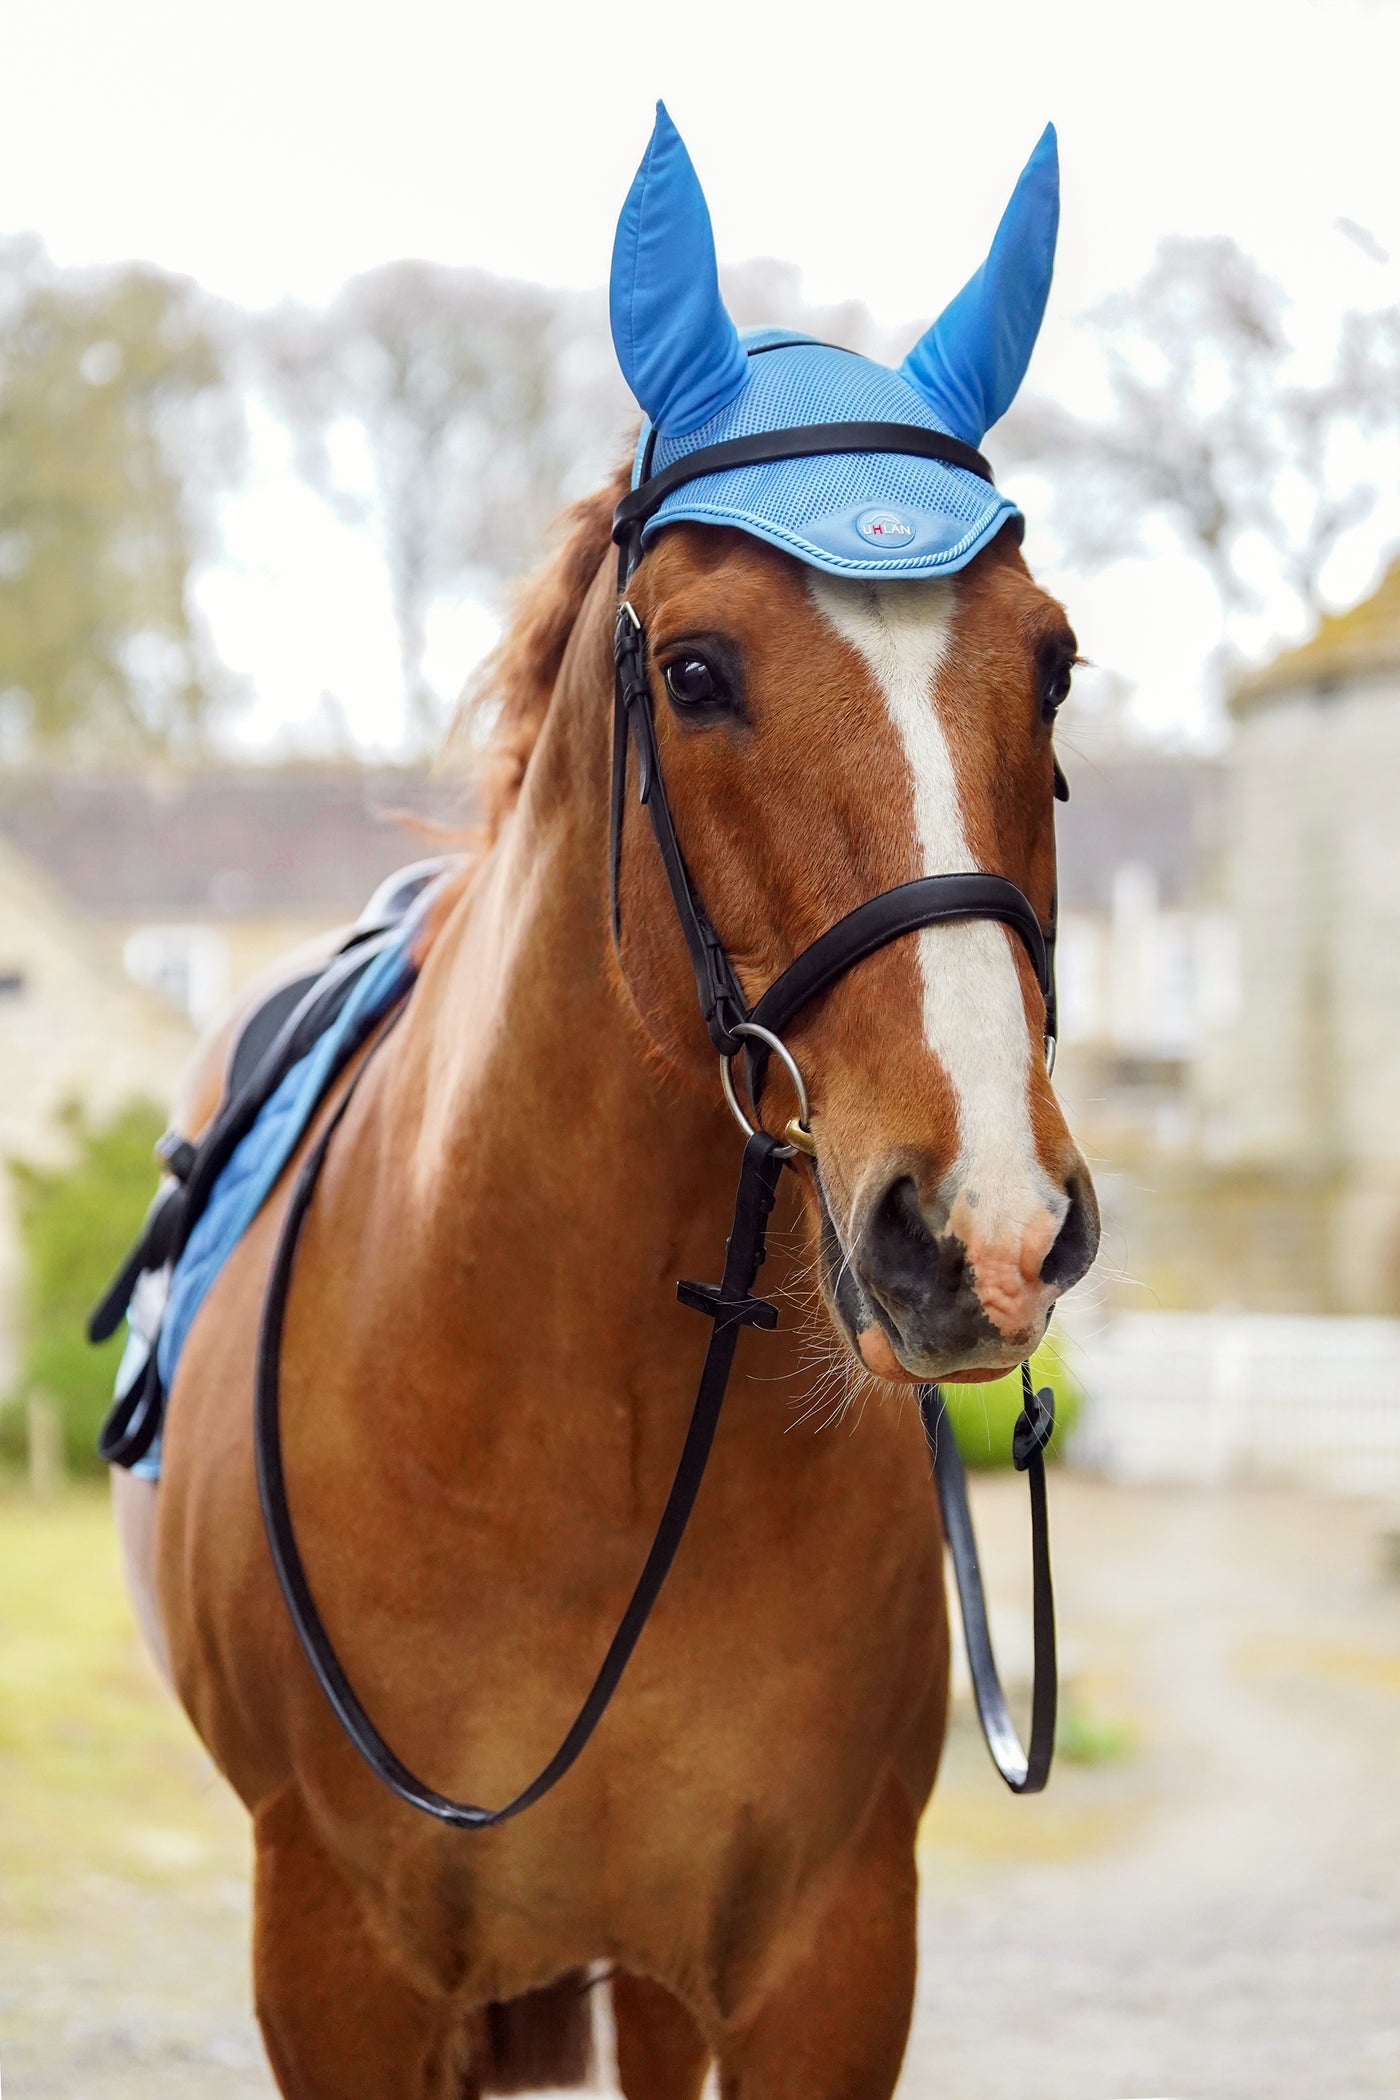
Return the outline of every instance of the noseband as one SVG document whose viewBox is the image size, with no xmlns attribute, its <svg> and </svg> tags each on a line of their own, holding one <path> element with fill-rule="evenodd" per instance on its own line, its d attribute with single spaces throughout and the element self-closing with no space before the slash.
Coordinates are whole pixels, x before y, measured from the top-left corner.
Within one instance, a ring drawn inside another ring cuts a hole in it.
<svg viewBox="0 0 1400 2100">
<path fill-rule="evenodd" d="M 781 1036 L 804 1007 L 862 960 L 907 933 L 938 924 L 985 918 L 1009 926 L 1025 947 L 1044 1000 L 1047 1055 L 1054 1056 L 1054 920 L 1044 929 L 1024 892 L 1004 876 L 981 872 L 927 876 L 892 888 L 854 908 L 799 953 L 751 1006 L 689 874 L 672 819 L 657 742 L 643 626 L 625 593 L 641 556 L 642 529 L 667 495 L 687 481 L 724 469 L 835 452 L 894 452 L 933 458 L 992 480 L 982 455 L 952 437 L 917 426 L 875 422 L 819 425 L 762 433 L 696 451 L 651 476 L 649 446 L 640 485 L 616 508 L 613 536 L 620 549 L 610 807 L 609 879 L 612 932 L 621 947 L 620 870 L 630 745 L 636 747 L 638 796 L 648 813 L 690 959 L 705 1027 L 722 1063 L 726 1097 L 747 1134 L 721 1283 L 679 1282 L 677 1298 L 713 1323 L 685 1441 L 651 1549 L 592 1687 L 554 1756 L 514 1798 L 496 1810 L 453 1799 L 418 1779 L 380 1735 L 345 1673 L 314 1602 L 288 1509 L 280 1435 L 280 1358 L 295 1254 L 327 1151 L 369 1060 L 367 1056 L 298 1174 L 276 1250 L 261 1324 L 255 1384 L 255 1450 L 260 1499 L 272 1559 L 299 1642 L 329 1702 L 354 1746 L 381 1780 L 405 1803 L 458 1828 L 487 1828 L 517 1816 L 557 1784 L 580 1754 L 611 1699 L 673 1562 L 701 1484 L 742 1326 L 775 1327 L 778 1309 L 753 1293 L 782 1168 L 795 1152 L 813 1152 L 802 1078 Z M 1049 1775 L 1056 1717 L 1055 1633 L 1046 1516 L 1044 1452 L 1055 1427 L 1052 1395 L 1034 1391 L 1028 1364 L 1022 1364 L 1023 1408 L 1013 1438 L 1013 1462 L 1028 1475 L 1032 1515 L 1034 1681 L 1030 1750 L 1022 1750 L 997 1676 L 962 1469 L 937 1384 L 919 1386 L 919 1405 L 958 1586 L 975 1701 L 992 1758 L 1012 1792 L 1038 1793 Z M 779 1054 L 796 1083 L 800 1108 L 782 1143 L 748 1121 L 734 1094 L 729 1064 L 743 1050 L 749 1055 L 749 1096 L 757 1104 L 768 1054 Z M 369 1048 L 372 1056 L 402 1011 L 400 1007 Z"/>
</svg>

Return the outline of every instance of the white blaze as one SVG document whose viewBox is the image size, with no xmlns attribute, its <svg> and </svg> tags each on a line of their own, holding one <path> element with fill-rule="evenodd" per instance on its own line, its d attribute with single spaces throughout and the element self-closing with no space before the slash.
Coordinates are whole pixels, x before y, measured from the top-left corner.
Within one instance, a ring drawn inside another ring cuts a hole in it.
<svg viewBox="0 0 1400 2100">
<path fill-rule="evenodd" d="M 943 1192 L 950 1202 L 957 1196 L 974 1210 L 976 1235 L 991 1243 L 1016 1244 L 1030 1218 L 1048 1209 L 1059 1219 L 1068 1205 L 1038 1162 L 1030 1121 L 1028 1090 L 1031 1039 L 1009 935 L 995 922 L 965 921 L 921 929 L 917 937 L 925 1037 L 955 1091 L 960 1154 Z M 842 637 L 860 653 L 877 681 L 902 744 L 910 777 L 921 874 L 971 872 L 978 866 L 969 847 L 952 759 L 934 698 L 937 675 L 952 633 L 956 586 L 943 580 L 859 583 L 813 574 L 808 583 L 816 604 Z"/>
</svg>

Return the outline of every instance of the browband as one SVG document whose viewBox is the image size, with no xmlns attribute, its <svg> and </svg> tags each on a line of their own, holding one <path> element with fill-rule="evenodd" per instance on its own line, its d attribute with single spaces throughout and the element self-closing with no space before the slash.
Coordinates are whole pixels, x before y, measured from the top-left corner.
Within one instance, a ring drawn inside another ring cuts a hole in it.
<svg viewBox="0 0 1400 2100">
<path fill-rule="evenodd" d="M 969 472 L 991 484 L 994 475 L 987 461 L 975 448 L 950 435 L 919 426 L 886 421 L 825 422 L 757 433 L 698 449 L 649 477 L 619 503 L 614 513 L 613 540 L 620 544 L 640 528 L 674 490 L 708 474 L 778 461 L 831 454 L 895 453 L 931 459 Z"/>
</svg>

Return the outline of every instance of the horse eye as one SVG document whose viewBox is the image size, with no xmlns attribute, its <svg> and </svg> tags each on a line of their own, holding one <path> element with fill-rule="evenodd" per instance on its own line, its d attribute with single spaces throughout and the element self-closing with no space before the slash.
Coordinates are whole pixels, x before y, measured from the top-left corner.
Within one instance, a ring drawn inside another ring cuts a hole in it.
<svg viewBox="0 0 1400 2100">
<path fill-rule="evenodd" d="M 674 660 L 665 667 L 664 676 L 669 697 L 679 708 L 694 708 L 718 704 L 724 698 L 720 683 L 711 665 L 700 656 L 686 656 Z"/>
<path fill-rule="evenodd" d="M 1048 721 L 1053 719 L 1058 710 L 1067 698 L 1071 689 L 1073 661 L 1065 659 L 1059 659 L 1046 668 L 1042 676 L 1040 703 L 1043 718 Z"/>
</svg>

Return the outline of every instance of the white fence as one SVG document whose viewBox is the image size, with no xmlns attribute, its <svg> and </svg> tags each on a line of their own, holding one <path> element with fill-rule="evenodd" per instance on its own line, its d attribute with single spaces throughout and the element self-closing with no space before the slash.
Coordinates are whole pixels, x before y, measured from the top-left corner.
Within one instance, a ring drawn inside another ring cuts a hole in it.
<svg viewBox="0 0 1400 2100">
<path fill-rule="evenodd" d="M 1341 1493 L 1400 1496 L 1400 1320 L 1147 1312 L 1119 1315 L 1098 1334 L 1065 1334 L 1064 1359 L 1085 1388 L 1086 1407 L 1072 1447 L 1074 1458 L 1125 1481 L 1210 1483 L 1246 1479 L 1310 1485 Z"/>
</svg>

